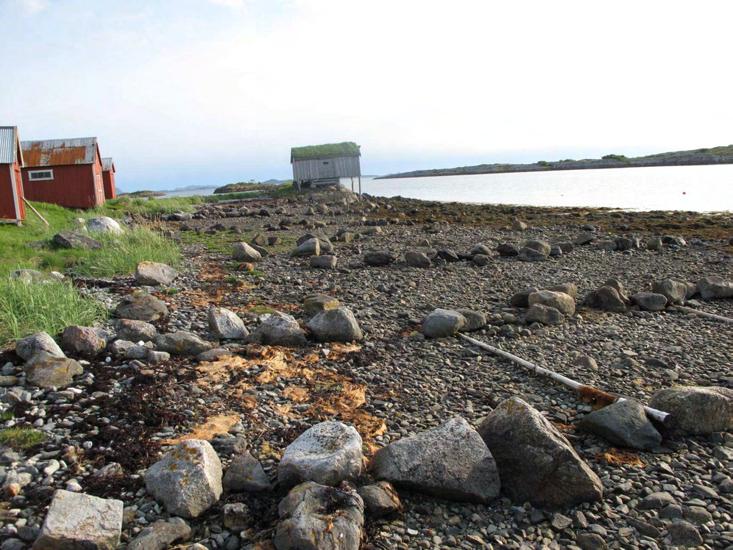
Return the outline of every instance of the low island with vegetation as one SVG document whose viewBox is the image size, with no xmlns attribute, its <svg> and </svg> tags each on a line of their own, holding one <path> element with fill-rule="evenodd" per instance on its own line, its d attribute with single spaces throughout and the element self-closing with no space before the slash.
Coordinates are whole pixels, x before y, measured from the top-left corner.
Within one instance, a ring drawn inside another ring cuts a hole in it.
<svg viewBox="0 0 733 550">
<path fill-rule="evenodd" d="M 619 168 L 636 167 L 673 166 L 723 164 L 733 164 L 733 145 L 709 148 L 661 153 L 637 157 L 628 157 L 618 154 L 608 154 L 599 159 L 583 159 L 579 160 L 569 159 L 521 164 L 500 163 L 484 164 L 450 168 L 418 170 L 391 174 L 383 176 L 377 179 L 458 175 L 488 174 L 518 172 Z"/>
</svg>

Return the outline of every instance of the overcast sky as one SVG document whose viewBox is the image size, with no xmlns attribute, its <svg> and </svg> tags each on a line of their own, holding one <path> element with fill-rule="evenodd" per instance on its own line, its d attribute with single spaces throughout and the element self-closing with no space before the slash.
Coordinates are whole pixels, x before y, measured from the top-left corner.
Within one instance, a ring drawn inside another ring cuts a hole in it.
<svg viewBox="0 0 733 550">
<path fill-rule="evenodd" d="M 731 69 L 733 1 L 597 1 L 393 0 L 0 0 L 1 69 L 5 82 L 0 88 L 0 125 L 18 125 L 22 139 L 98 136 L 103 156 L 113 156 L 118 170 L 118 184 L 124 191 L 290 177 L 289 148 L 294 145 L 353 140 L 362 146 L 362 171 L 369 174 L 480 163 L 587 157 L 611 152 L 637 154 L 733 143 L 733 73 Z"/>
</svg>

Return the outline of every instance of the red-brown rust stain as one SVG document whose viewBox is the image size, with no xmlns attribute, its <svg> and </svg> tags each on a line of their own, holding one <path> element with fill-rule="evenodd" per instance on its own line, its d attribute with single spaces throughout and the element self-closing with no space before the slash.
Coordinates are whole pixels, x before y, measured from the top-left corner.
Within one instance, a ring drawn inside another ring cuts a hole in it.
<svg viewBox="0 0 733 550">
<path fill-rule="evenodd" d="M 29 167 L 48 166 L 55 166 L 81 164 L 85 164 L 87 147 L 85 146 L 68 147 L 64 146 L 55 146 L 52 148 L 44 148 L 39 144 L 34 144 L 29 149 L 25 149 L 23 153 L 25 166 Z"/>
</svg>

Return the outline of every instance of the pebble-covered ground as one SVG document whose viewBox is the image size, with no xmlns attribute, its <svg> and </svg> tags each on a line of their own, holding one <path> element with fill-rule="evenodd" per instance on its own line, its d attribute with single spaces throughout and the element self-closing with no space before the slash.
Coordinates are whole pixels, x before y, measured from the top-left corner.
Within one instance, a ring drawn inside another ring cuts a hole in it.
<svg viewBox="0 0 733 550">
<path fill-rule="evenodd" d="M 532 405 L 561 430 L 603 482 L 604 500 L 552 512 L 501 497 L 488 504 L 465 504 L 400 489 L 403 511 L 391 519 L 367 520 L 364 548 L 604 548 L 663 548 L 687 542 L 709 548 L 733 547 L 733 437 L 729 432 L 702 436 L 669 435 L 653 453 L 620 449 L 577 429 L 576 422 L 593 408 L 571 390 L 456 338 L 425 339 L 419 322 L 435 308 L 467 308 L 485 313 L 490 323 L 470 336 L 579 381 L 647 403 L 654 392 L 676 384 L 733 387 L 733 326 L 679 311 L 610 313 L 582 307 L 561 325 L 524 324 L 524 310 L 510 306 L 511 295 L 529 287 L 545 288 L 570 282 L 578 286 L 578 301 L 613 277 L 631 293 L 650 289 L 653 281 L 666 278 L 695 282 L 707 275 L 733 279 L 733 216 L 684 213 L 640 213 L 582 209 L 551 209 L 428 203 L 413 200 L 367 198 L 354 202 L 346 193 L 283 199 L 266 199 L 203 207 L 192 219 L 161 222 L 161 228 L 183 243 L 186 260 L 178 278 L 166 288 L 149 289 L 169 306 L 170 318 L 158 326 L 159 331 L 188 330 L 210 340 L 207 310 L 211 304 L 234 310 L 252 331 L 261 315 L 277 309 L 303 320 L 303 298 L 314 292 L 333 296 L 353 311 L 366 337 L 360 344 L 314 344 L 292 349 L 223 342 L 236 356 L 204 362 L 181 356 L 159 364 L 123 359 L 108 352 L 83 362 L 85 373 L 64 390 L 52 391 L 22 385 L 22 362 L 10 349 L 1 356 L 4 410 L 14 412 L 4 427 L 31 425 L 46 435 L 45 441 L 23 452 L 4 448 L 0 457 L 4 496 L 0 511 L 2 550 L 29 548 L 38 532 L 54 490 L 60 487 L 124 501 L 123 547 L 147 525 L 168 514 L 145 490 L 142 475 L 180 435 L 210 438 L 225 467 L 237 449 L 248 448 L 274 481 L 282 450 L 309 426 L 334 417 L 358 427 L 368 456 L 386 444 L 461 416 L 475 427 L 502 400 L 517 395 Z M 190 521 L 192 540 L 210 548 L 270 548 L 282 490 L 261 494 L 227 494 L 203 515 Z M 498 244 L 537 240 L 571 242 L 590 230 L 601 240 L 623 236 L 648 237 L 683 236 L 686 245 L 610 252 L 592 243 L 544 261 L 522 262 L 493 252 Z M 311 269 L 308 259 L 289 256 L 297 238 L 308 232 L 335 237 L 341 230 L 354 234 L 350 242 L 334 239 L 337 269 Z M 454 262 L 437 261 L 429 268 L 408 267 L 401 258 L 407 250 L 449 249 L 464 256 L 478 243 L 493 251 L 486 266 L 464 259 Z M 253 266 L 231 259 L 231 243 L 250 240 L 257 234 L 279 240 L 265 247 L 269 254 Z M 77 282 L 112 307 L 136 287 L 131 279 Z M 706 312 L 733 318 L 733 299 L 688 303 Z M 389 250 L 399 261 L 384 267 L 364 266 L 363 255 L 368 250 Z M 223 506 L 240 501 L 246 505 L 244 524 L 223 521 Z M 641 503 L 653 493 L 668 493 L 664 503 Z M 521 231 L 515 217 L 528 225 Z"/>
</svg>

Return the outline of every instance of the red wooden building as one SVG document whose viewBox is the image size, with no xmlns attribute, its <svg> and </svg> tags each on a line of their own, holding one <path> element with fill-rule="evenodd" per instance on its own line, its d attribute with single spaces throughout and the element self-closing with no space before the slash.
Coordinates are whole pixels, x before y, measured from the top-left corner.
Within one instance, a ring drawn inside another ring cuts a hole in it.
<svg viewBox="0 0 733 550">
<path fill-rule="evenodd" d="M 102 158 L 103 176 L 103 180 L 105 197 L 107 200 L 116 198 L 115 173 L 116 172 L 113 160 L 111 157 Z"/>
<path fill-rule="evenodd" d="M 11 220 L 19 222 L 25 219 L 25 207 L 23 202 L 24 192 L 21 172 L 23 164 L 23 155 L 16 127 L 0 127 L 0 220 Z"/>
<path fill-rule="evenodd" d="M 96 137 L 88 138 L 62 139 L 38 141 L 22 141 L 24 164 L 22 171 L 25 194 L 27 199 L 76 208 L 90 208 L 104 204 L 105 194 L 103 186 L 102 162 Z"/>
</svg>

